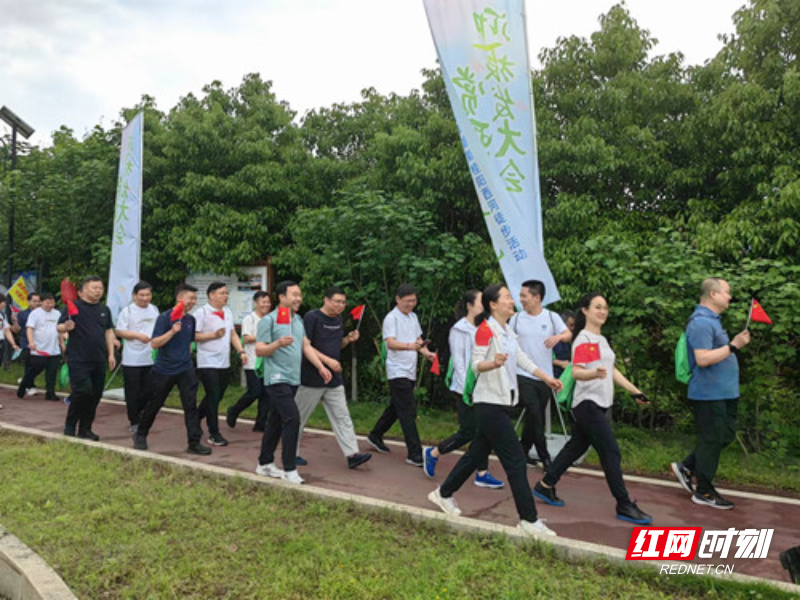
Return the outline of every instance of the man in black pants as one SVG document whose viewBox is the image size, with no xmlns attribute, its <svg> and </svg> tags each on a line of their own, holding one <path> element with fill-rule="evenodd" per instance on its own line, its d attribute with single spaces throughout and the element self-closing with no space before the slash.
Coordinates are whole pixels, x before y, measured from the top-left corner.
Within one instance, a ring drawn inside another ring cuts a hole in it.
<svg viewBox="0 0 800 600">
<path fill-rule="evenodd" d="M 227 409 L 226 422 L 230 428 L 235 428 L 239 415 L 255 401 L 258 401 L 258 409 L 256 421 L 252 431 L 264 433 L 267 418 L 268 406 L 263 380 L 256 372 L 256 366 L 257 358 L 255 352 L 257 330 L 260 320 L 270 312 L 271 302 L 268 292 L 258 290 L 253 297 L 253 312 L 243 318 L 241 327 L 242 339 L 247 357 L 247 361 L 244 368 L 246 378 L 247 390 L 236 403 Z"/>
<path fill-rule="evenodd" d="M 104 285 L 99 277 L 93 276 L 85 279 L 80 286 L 80 297 L 71 307 L 63 308 L 57 329 L 59 333 L 69 333 L 68 360 L 71 389 L 70 402 L 65 424 L 64 435 L 97 441 L 99 437 L 92 429 L 97 407 L 101 399 L 105 380 L 106 364 L 112 372 L 116 365 L 114 350 L 115 337 L 109 308 L 100 302 L 104 292 Z"/>
<path fill-rule="evenodd" d="M 195 334 L 195 318 L 187 313 L 195 306 L 197 298 L 197 288 L 187 284 L 180 284 L 176 290 L 177 306 L 162 313 L 156 321 L 151 344 L 158 352 L 149 380 L 150 390 L 149 398 L 141 415 L 139 426 L 133 437 L 134 448 L 140 450 L 148 450 L 147 436 L 158 413 L 172 389 L 177 384 L 179 388 L 188 440 L 187 452 L 200 455 L 207 455 L 211 453 L 211 449 L 201 443 L 202 432 L 196 404 L 198 381 L 192 361 L 191 347 Z"/>
<path fill-rule="evenodd" d="M 55 390 L 61 352 L 57 329 L 60 313 L 54 309 L 55 305 L 55 299 L 52 293 L 45 293 L 40 296 L 39 306 L 26 316 L 24 321 L 25 326 L 19 338 L 26 341 L 26 347 L 29 351 L 24 375 L 17 391 L 17 396 L 22 399 L 28 390 L 34 386 L 36 378 L 41 371 L 45 370 L 46 393 L 45 400 L 58 401 Z"/>
<path fill-rule="evenodd" d="M 558 314 L 544 308 L 542 304 L 545 294 L 545 287 L 543 282 L 536 280 L 523 281 L 520 293 L 520 302 L 524 310 L 511 318 L 509 325 L 517 336 L 519 347 L 548 375 L 553 377 L 553 349 L 558 343 L 571 341 L 572 334 Z M 552 391 L 544 382 L 519 368 L 517 375 L 520 404 L 526 409 L 521 439 L 523 451 L 528 462 L 535 462 L 528 457 L 532 447 L 536 448 L 537 456 L 546 470 L 552 460 L 547 447 L 545 433 L 547 408 L 552 397 Z"/>
</svg>

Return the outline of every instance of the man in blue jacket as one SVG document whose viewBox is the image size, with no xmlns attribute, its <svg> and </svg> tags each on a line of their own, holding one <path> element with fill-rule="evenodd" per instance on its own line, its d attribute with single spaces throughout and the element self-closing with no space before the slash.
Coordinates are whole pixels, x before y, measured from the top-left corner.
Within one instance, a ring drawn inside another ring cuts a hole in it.
<svg viewBox="0 0 800 600">
<path fill-rule="evenodd" d="M 718 509 L 732 509 L 735 505 L 718 494 L 712 483 L 718 467 L 721 451 L 735 439 L 739 392 L 739 369 L 737 353 L 750 342 L 750 333 L 746 330 L 739 333 L 731 340 L 721 325 L 720 315 L 729 307 L 731 296 L 729 284 L 721 278 L 711 277 L 702 281 L 700 302 L 690 319 L 686 329 L 686 336 L 691 377 L 689 382 L 688 393 L 695 421 L 697 439 L 695 449 L 681 462 L 671 464 L 672 470 L 681 485 L 691 494 L 693 503 Z M 692 475 L 696 480 L 696 490 L 692 484 Z"/>
</svg>

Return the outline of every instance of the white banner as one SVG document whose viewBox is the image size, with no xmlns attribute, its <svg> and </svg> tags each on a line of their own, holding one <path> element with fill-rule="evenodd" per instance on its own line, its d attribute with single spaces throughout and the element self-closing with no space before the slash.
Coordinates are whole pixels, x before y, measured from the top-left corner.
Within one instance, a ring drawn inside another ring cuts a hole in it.
<svg viewBox="0 0 800 600">
<path fill-rule="evenodd" d="M 115 321 L 122 308 L 130 304 L 133 287 L 139 281 L 142 202 L 143 125 L 143 113 L 139 112 L 122 131 L 121 154 L 116 199 L 107 303 Z"/>
<path fill-rule="evenodd" d="M 517 302 L 522 282 L 531 279 L 541 280 L 546 285 L 545 305 L 560 299 L 554 280 L 544 257 L 535 121 L 524 16 L 523 0 L 423 0 L 449 97 L 461 136 L 461 140 L 493 245 L 508 286 Z"/>
</svg>

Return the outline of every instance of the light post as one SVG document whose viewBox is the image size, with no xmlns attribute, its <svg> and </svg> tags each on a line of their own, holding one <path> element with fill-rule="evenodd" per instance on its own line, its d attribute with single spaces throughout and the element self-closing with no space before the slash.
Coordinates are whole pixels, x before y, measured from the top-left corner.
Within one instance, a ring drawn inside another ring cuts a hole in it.
<svg viewBox="0 0 800 600">
<path fill-rule="evenodd" d="M 13 172 L 16 168 L 16 145 L 18 133 L 27 139 L 34 133 L 34 129 L 4 105 L 0 110 L 0 118 L 12 127 L 11 152 L 11 169 L 13 178 Z M 10 189 L 10 196 L 9 235 L 9 248 L 7 278 L 7 285 L 9 289 L 13 283 L 12 279 L 13 273 L 14 234 L 15 216 L 15 205 L 14 190 Z"/>
</svg>

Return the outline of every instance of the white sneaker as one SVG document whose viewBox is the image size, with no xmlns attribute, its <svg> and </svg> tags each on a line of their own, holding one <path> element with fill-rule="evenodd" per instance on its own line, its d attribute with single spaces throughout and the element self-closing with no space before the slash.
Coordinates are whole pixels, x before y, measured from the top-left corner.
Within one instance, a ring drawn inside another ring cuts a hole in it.
<svg viewBox="0 0 800 600">
<path fill-rule="evenodd" d="M 428 499 L 435 504 L 445 513 L 452 516 L 460 516 L 461 512 L 454 498 L 446 498 L 441 496 L 440 491 L 438 487 L 428 495 Z"/>
<path fill-rule="evenodd" d="M 258 475 L 267 476 L 274 478 L 280 479 L 284 477 L 284 472 L 276 467 L 275 463 L 270 463 L 265 465 L 258 465 L 255 471 Z"/>
<path fill-rule="evenodd" d="M 283 472 L 283 481 L 293 484 L 299 485 L 305 483 L 304 479 L 300 476 L 297 470 L 295 470 Z"/>
<path fill-rule="evenodd" d="M 554 531 L 548 528 L 541 519 L 538 519 L 534 522 L 524 521 L 520 521 L 517 527 L 526 534 L 536 536 L 546 535 L 555 537 L 558 535 Z"/>
<path fill-rule="evenodd" d="M 27 390 L 26 395 L 27 396 L 29 397 L 37 395 L 38 391 L 35 389 L 32 388 Z"/>
</svg>

